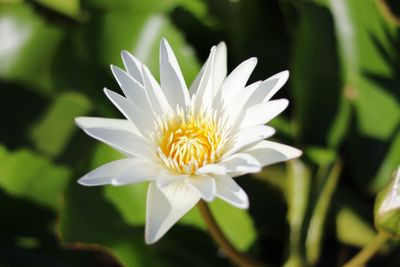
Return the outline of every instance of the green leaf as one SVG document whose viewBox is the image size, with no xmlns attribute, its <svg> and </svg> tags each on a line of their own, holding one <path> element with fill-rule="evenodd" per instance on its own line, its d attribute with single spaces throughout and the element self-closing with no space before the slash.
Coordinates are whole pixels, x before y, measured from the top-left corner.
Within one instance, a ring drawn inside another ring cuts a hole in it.
<svg viewBox="0 0 400 267">
<path fill-rule="evenodd" d="M 43 93 L 47 93 L 54 90 L 50 70 L 53 57 L 63 36 L 63 32 L 58 28 L 37 15 L 27 3 L 10 5 L 4 4 L 0 4 L 0 38 L 2 41 L 0 47 L 0 78 L 8 81 L 19 82 L 29 84 L 32 89 L 36 88 Z"/>
<path fill-rule="evenodd" d="M 58 12 L 68 16 L 75 17 L 79 16 L 80 10 L 80 0 L 34 0 L 39 4 Z"/>
<path fill-rule="evenodd" d="M 290 245 L 289 256 L 284 266 L 287 267 L 297 267 L 306 266 L 306 259 L 305 259 L 303 243 L 304 242 L 302 234 L 304 229 L 304 224 L 306 212 L 308 206 L 311 177 L 310 170 L 300 160 L 298 160 L 288 162 L 289 172 L 288 170 L 287 189 L 288 211 L 288 219 L 290 227 Z"/>
<path fill-rule="evenodd" d="M 311 159 L 314 162 L 320 166 L 326 166 L 330 164 L 334 161 L 337 156 L 337 154 L 333 151 L 332 150 L 321 147 L 315 147 L 311 146 L 313 147 L 308 147 L 305 151 L 305 155 Z"/>
<path fill-rule="evenodd" d="M 89 112 L 91 105 L 88 99 L 81 94 L 73 92 L 69 92 L 58 95 L 39 122 L 33 127 L 31 134 L 31 138 L 38 150 L 50 156 L 57 157 L 63 151 L 71 137 L 77 128 L 74 122 L 74 117 L 86 115 Z"/>
<path fill-rule="evenodd" d="M 310 144 L 324 146 L 328 145 L 332 124 L 336 119 L 336 115 L 339 110 L 342 91 L 342 86 L 340 77 L 338 57 L 332 16 L 327 8 L 310 2 L 302 2 L 299 6 L 299 22 L 294 36 L 295 40 L 293 48 L 292 67 L 291 77 L 295 127 L 295 134 L 300 141 Z"/>
<path fill-rule="evenodd" d="M 73 182 L 67 191 L 65 198 L 65 206 L 61 217 L 60 228 L 63 240 L 68 243 L 80 242 L 92 244 L 99 244 L 109 249 L 119 260 L 123 265 L 131 267 L 148 265 L 153 266 L 164 266 L 160 261 L 151 247 L 144 244 L 142 228 L 135 228 L 124 223 L 121 217 L 114 207 L 103 198 L 100 189 L 83 187 Z"/>
<path fill-rule="evenodd" d="M 341 207 L 338 211 L 336 215 L 336 232 L 338 240 L 345 244 L 354 246 L 358 247 L 362 247 L 369 243 L 375 236 L 375 232 L 373 228 L 354 208 L 347 204 Z"/>
<path fill-rule="evenodd" d="M 398 67 L 385 59 L 381 52 L 390 54 L 398 48 L 392 46 L 392 36 L 399 38 L 399 34 L 387 25 L 380 15 L 374 2 L 367 2 L 360 0 L 353 1 L 331 0 L 330 7 L 334 20 L 337 34 L 343 72 L 342 76 L 346 84 L 346 97 L 353 101 L 357 116 L 359 129 L 364 135 L 382 140 L 387 140 L 391 135 L 400 121 L 399 105 L 395 99 L 395 95 L 399 96 L 398 90 L 391 90 L 381 83 L 373 83 L 368 76 L 372 74 L 379 77 L 393 79 L 393 73 L 396 73 Z M 364 9 L 360 13 L 360 5 Z"/>
<path fill-rule="evenodd" d="M 10 194 L 17 197 L 24 198 L 53 209 L 59 208 L 61 203 L 61 195 L 71 174 L 69 170 L 64 167 L 55 165 L 47 159 L 28 150 L 24 149 L 13 152 L 8 151 L 3 147 L 0 146 L 0 160 L 2 163 L 0 167 L 0 187 Z"/>
<path fill-rule="evenodd" d="M 234 245 L 238 249 L 245 252 L 253 243 L 255 241 L 256 235 L 255 229 L 251 218 L 247 210 L 243 210 L 236 208 L 222 200 L 217 199 L 209 204 L 212 213 L 222 230 L 227 237 Z M 182 218 L 181 223 L 195 226 L 200 228 L 206 230 L 206 226 L 197 208 L 195 208 Z"/>
<path fill-rule="evenodd" d="M 312 265 L 316 263 L 320 257 L 322 241 L 324 236 L 325 228 L 328 212 L 331 207 L 331 202 L 337 186 L 338 180 L 340 176 L 342 167 L 340 162 L 341 161 L 337 160 L 330 170 L 325 178 L 323 186 L 320 191 L 312 214 L 311 216 L 306 238 L 306 251 L 307 261 Z"/>
<path fill-rule="evenodd" d="M 394 131 L 400 122 L 400 106 L 394 95 L 389 92 L 377 84 L 365 79 L 360 79 L 358 83 L 359 88 L 354 97 L 354 105 L 356 109 L 356 113 L 358 118 L 359 128 L 360 132 L 368 136 L 383 140 L 388 140 L 392 135 Z"/>
<path fill-rule="evenodd" d="M 104 191 L 106 199 L 110 201 L 117 209 L 124 219 L 126 223 L 135 226 L 141 226 L 145 224 L 146 216 L 146 200 L 148 183 L 146 182 L 136 184 L 123 186 L 119 187 L 107 186 Z"/>
</svg>

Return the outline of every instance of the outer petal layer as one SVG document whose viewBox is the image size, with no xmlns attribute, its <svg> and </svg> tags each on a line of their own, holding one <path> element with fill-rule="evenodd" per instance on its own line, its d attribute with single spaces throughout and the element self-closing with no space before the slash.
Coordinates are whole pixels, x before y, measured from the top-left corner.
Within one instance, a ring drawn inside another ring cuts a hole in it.
<svg viewBox="0 0 400 267">
<path fill-rule="evenodd" d="M 90 117 L 76 117 L 75 120 L 76 124 L 84 131 L 90 128 L 99 128 L 110 129 L 121 130 L 131 132 L 137 135 L 141 135 L 140 134 L 136 127 L 129 121 L 124 119 L 112 119 L 108 118 Z"/>
<path fill-rule="evenodd" d="M 170 46 L 166 40 L 162 39 L 160 46 L 160 74 L 161 86 L 166 97 L 172 109 L 173 109 L 178 105 L 182 107 L 189 105 L 190 101 L 189 93 L 180 68 L 176 58 Z"/>
<path fill-rule="evenodd" d="M 128 158 L 111 162 L 101 166 L 94 170 L 90 172 L 78 180 L 80 184 L 88 186 L 93 186 L 109 184 L 117 185 L 121 185 L 129 183 L 134 183 L 154 179 L 157 175 L 160 167 L 153 163 L 142 159 L 132 158 Z"/>
<path fill-rule="evenodd" d="M 239 208 L 243 209 L 247 209 L 249 206 L 249 202 L 248 197 L 244 190 L 229 176 L 227 175 L 217 175 L 216 177 L 215 175 L 216 185 L 216 195 L 227 202 Z"/>
<path fill-rule="evenodd" d="M 84 131 L 92 137 L 109 145 L 115 149 L 123 153 L 128 155 L 142 158 L 152 160 L 156 159 L 156 155 L 155 150 L 149 144 L 145 142 L 143 138 L 132 133 L 127 131 L 110 129 L 100 128 L 89 128 Z"/>
<path fill-rule="evenodd" d="M 302 153 L 301 151 L 295 148 L 285 145 L 274 142 L 263 140 L 257 144 L 243 151 L 243 153 L 250 155 L 259 161 L 262 166 L 268 165 L 288 160 L 299 157 Z"/>
<path fill-rule="evenodd" d="M 191 189 L 183 182 L 176 182 L 160 190 L 153 181 L 149 186 L 147 197 L 146 225 L 145 234 L 145 240 L 147 244 L 151 244 L 157 241 L 184 215 L 200 200 L 200 195 Z"/>
<path fill-rule="evenodd" d="M 215 181 L 214 177 L 204 175 L 202 176 L 191 176 L 186 179 L 185 180 L 186 184 L 195 191 L 196 191 L 200 194 L 203 199 L 207 201 L 211 201 L 215 198 L 216 188 Z"/>
</svg>

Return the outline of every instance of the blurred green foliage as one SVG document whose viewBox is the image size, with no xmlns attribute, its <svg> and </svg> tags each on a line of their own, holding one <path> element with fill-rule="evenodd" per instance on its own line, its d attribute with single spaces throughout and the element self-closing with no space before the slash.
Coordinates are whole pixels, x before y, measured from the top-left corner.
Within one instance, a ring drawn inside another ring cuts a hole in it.
<svg viewBox="0 0 400 267">
<path fill-rule="evenodd" d="M 220 254 L 208 235 L 197 210 L 193 210 L 159 242 L 152 246 L 144 245 L 144 229 L 146 184 L 121 187 L 83 188 L 76 183 L 77 178 L 97 166 L 122 156 L 111 149 L 87 137 L 74 126 L 74 117 L 85 115 L 112 117 L 121 116 L 102 94 L 103 87 L 119 90 L 109 71 L 109 64 L 121 65 L 120 50 L 128 50 L 138 57 L 158 76 L 158 46 L 161 37 L 166 37 L 174 49 L 188 85 L 192 81 L 212 46 L 222 40 L 228 44 L 229 70 L 248 57 L 255 56 L 260 60 L 251 80 L 262 80 L 284 69 L 290 69 L 291 79 L 277 97 L 287 97 L 292 101 L 289 110 L 271 123 L 277 130 L 276 139 L 300 148 L 306 153 L 300 160 L 268 167 L 259 174 L 237 178 L 250 197 L 251 206 L 248 211 L 239 210 L 219 201 L 212 203 L 211 208 L 223 230 L 238 248 L 269 264 L 292 267 L 339 265 L 374 237 L 373 206 L 375 194 L 385 185 L 400 162 L 400 8 L 396 1 L 382 0 L 176 0 L 115 0 L 0 0 L 0 116 L 2 124 L 0 135 L 0 266 L 226 266 L 230 263 Z M 385 253 L 371 262 L 370 266 L 400 266 L 398 243 L 393 243 Z"/>
</svg>

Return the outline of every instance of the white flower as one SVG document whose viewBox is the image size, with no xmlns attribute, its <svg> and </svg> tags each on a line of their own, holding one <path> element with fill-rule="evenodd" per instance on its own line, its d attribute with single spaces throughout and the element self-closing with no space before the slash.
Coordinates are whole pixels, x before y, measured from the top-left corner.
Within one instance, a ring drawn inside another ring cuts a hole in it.
<svg viewBox="0 0 400 267">
<path fill-rule="evenodd" d="M 106 95 L 128 120 L 116 119 L 81 117 L 76 119 L 76 123 L 89 135 L 107 144 L 126 155 L 125 159 L 117 160 L 104 165 L 83 176 L 78 182 L 83 185 L 92 186 L 108 184 L 123 185 L 150 180 L 147 197 L 147 208 L 145 238 L 147 243 L 153 243 L 163 236 L 171 227 L 201 199 L 210 201 L 218 197 L 239 208 L 249 208 L 248 196 L 232 178 L 248 173 L 259 172 L 263 166 L 291 159 L 301 155 L 301 151 L 288 146 L 264 140 L 274 134 L 275 130 L 265 124 L 284 110 L 288 104 L 287 99 L 269 100 L 288 80 L 288 71 L 281 72 L 264 81 L 245 86 L 257 62 L 256 58 L 251 58 L 243 62 L 226 77 L 227 71 L 226 47 L 224 43 L 212 48 L 209 57 L 190 88 L 188 89 L 173 51 L 166 40 L 162 40 L 160 47 L 160 86 L 147 68 L 128 52 L 123 51 L 122 56 L 126 71 L 114 66 L 110 67 L 125 96 L 125 97 L 104 88 Z"/>
</svg>

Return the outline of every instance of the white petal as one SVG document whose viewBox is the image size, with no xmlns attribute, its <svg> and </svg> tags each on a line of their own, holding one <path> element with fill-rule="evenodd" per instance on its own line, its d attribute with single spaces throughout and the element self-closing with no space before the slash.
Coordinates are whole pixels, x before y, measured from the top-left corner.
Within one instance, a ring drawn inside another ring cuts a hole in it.
<svg viewBox="0 0 400 267">
<path fill-rule="evenodd" d="M 215 174 L 222 175 L 226 174 L 226 169 L 223 165 L 215 164 L 207 164 L 196 170 L 196 175 L 211 174 Z"/>
<path fill-rule="evenodd" d="M 249 208 L 249 202 L 248 197 L 244 190 L 228 175 L 215 175 L 216 189 L 216 195 L 222 199 L 238 208 L 245 209 Z"/>
<path fill-rule="evenodd" d="M 143 81 L 142 74 L 141 65 L 142 65 L 138 59 L 137 59 L 131 54 L 127 51 L 122 51 L 121 54 L 125 68 L 130 75 L 137 81 L 141 84 L 143 85 Z"/>
<path fill-rule="evenodd" d="M 217 45 L 216 50 L 215 58 L 214 75 L 214 86 L 216 91 L 217 91 L 221 88 L 222 84 L 225 79 L 227 75 L 227 50 L 225 42 L 221 42 Z"/>
<path fill-rule="evenodd" d="M 130 168 L 124 171 L 123 173 L 112 180 L 112 184 L 116 186 L 120 186 L 138 182 L 145 181 L 155 180 L 159 173 L 162 169 L 161 166 L 150 161 L 138 158 L 134 158 L 135 161 Z"/>
<path fill-rule="evenodd" d="M 184 215 L 200 200 L 200 195 L 191 189 L 183 182 L 174 183 L 160 190 L 154 182 L 149 185 L 147 197 L 146 225 L 145 234 L 145 240 L 147 244 L 151 244 L 157 241 Z"/>
<path fill-rule="evenodd" d="M 243 113 L 243 109 L 245 108 L 248 101 L 248 100 L 257 89 L 260 85 L 261 83 L 262 82 L 258 81 L 246 87 L 235 96 L 230 102 L 226 104 L 226 108 L 224 108 L 223 114 L 226 119 L 228 124 L 230 125 L 234 125 L 239 117 Z"/>
<path fill-rule="evenodd" d="M 125 119 L 112 119 L 108 118 L 92 117 L 78 117 L 74 119 L 76 123 L 80 128 L 84 130 L 90 128 L 101 128 L 110 129 L 121 130 L 131 132 L 137 135 L 141 135 L 140 133 L 134 125 L 129 121 Z"/>
<path fill-rule="evenodd" d="M 286 70 L 276 74 L 270 77 L 261 83 L 261 84 L 254 93 L 249 99 L 246 105 L 248 107 L 258 104 L 262 102 L 266 102 L 271 99 L 274 94 L 280 89 L 281 89 L 284 84 L 285 84 L 289 77 L 289 71 Z"/>
<path fill-rule="evenodd" d="M 107 96 L 110 100 L 121 112 L 128 119 L 129 119 L 142 134 L 144 136 L 146 136 L 146 133 L 154 129 L 154 121 L 152 117 L 139 108 L 132 102 L 118 94 L 105 88 L 104 91 Z"/>
<path fill-rule="evenodd" d="M 93 186 L 109 184 L 115 184 L 118 180 L 128 181 L 132 183 L 153 179 L 154 169 L 144 168 L 142 167 L 149 167 L 149 164 L 155 165 L 145 160 L 134 158 L 127 158 L 125 159 L 117 160 L 106 164 L 101 166 L 90 172 L 78 180 L 78 183 L 88 186 Z"/>
<path fill-rule="evenodd" d="M 244 88 L 249 78 L 257 63 L 257 58 L 251 58 L 243 62 L 232 71 L 225 80 L 222 85 L 221 90 L 222 96 L 225 103 L 229 103 L 232 98 L 242 89 Z"/>
<path fill-rule="evenodd" d="M 214 199 L 216 191 L 215 179 L 212 177 L 204 175 L 200 176 L 191 176 L 186 179 L 185 180 L 186 184 L 191 188 L 196 191 L 201 195 L 203 199 L 207 201 L 211 201 Z"/>
<path fill-rule="evenodd" d="M 196 93 L 195 97 L 196 100 L 194 104 L 195 106 L 195 111 L 198 112 L 202 109 L 206 109 L 212 107 L 214 93 L 213 90 L 214 65 L 216 48 L 214 46 L 211 50 L 209 58 L 206 63 L 203 75 L 200 80 Z"/>
<path fill-rule="evenodd" d="M 203 65 L 201 69 L 197 75 L 195 79 L 192 83 L 189 89 L 189 90 L 191 94 L 192 95 L 196 94 L 199 88 L 200 82 L 203 79 L 204 73 L 207 67 L 210 63 L 209 62 L 211 61 L 211 57 L 213 50 L 215 50 L 214 46 L 213 46 L 210 51 L 210 53 L 207 59 Z"/>
<path fill-rule="evenodd" d="M 203 65 L 196 77 L 189 88 L 189 91 L 191 96 L 195 94 L 198 90 L 200 82 L 204 74 L 204 72 L 209 60 L 209 57 Z"/>
<path fill-rule="evenodd" d="M 139 108 L 143 109 L 143 111 L 147 113 L 151 111 L 149 104 L 143 85 L 133 78 L 127 73 L 118 67 L 111 65 L 111 69 L 113 74 L 127 99 L 135 103 Z"/>
<path fill-rule="evenodd" d="M 259 160 L 251 155 L 244 153 L 237 153 L 230 156 L 225 159 L 221 160 L 218 164 L 224 166 L 227 174 L 236 172 L 253 173 L 261 171 L 261 164 Z"/>
<path fill-rule="evenodd" d="M 219 162 L 213 164 L 209 164 L 199 168 L 196 172 L 197 175 L 208 174 L 222 175 L 239 172 L 244 173 L 253 173 L 261 171 L 261 163 L 254 157 L 248 154 L 242 153 L 236 153 Z"/>
<path fill-rule="evenodd" d="M 272 136 L 275 132 L 275 129 L 269 126 L 263 125 L 256 125 L 240 130 L 235 137 L 233 137 L 232 145 L 227 144 L 228 150 L 223 154 L 223 158 L 225 158 L 229 156 L 246 146 L 262 140 Z"/>
<path fill-rule="evenodd" d="M 241 119 L 240 128 L 241 129 L 255 125 L 264 124 L 268 122 L 282 112 L 288 105 L 288 100 L 284 99 L 277 99 L 279 100 L 274 100 L 252 106 L 247 109 L 244 114 L 243 119 Z"/>
<path fill-rule="evenodd" d="M 301 156 L 302 152 L 295 148 L 285 145 L 269 141 L 264 140 L 259 143 L 243 151 L 243 153 L 248 154 L 255 158 L 259 161 L 262 166 L 273 164 L 279 162 L 285 161 Z"/>
<path fill-rule="evenodd" d="M 189 105 L 190 99 L 187 87 L 180 68 L 175 56 L 170 46 L 166 40 L 162 38 L 160 46 L 160 75 L 161 87 L 171 107 L 174 108 L 178 105 L 182 107 Z"/>
<path fill-rule="evenodd" d="M 156 157 L 155 149 L 145 142 L 143 138 L 134 134 L 130 132 L 120 130 L 100 128 L 88 128 L 84 131 L 92 137 L 109 145 L 115 149 L 127 155 L 143 158 L 151 160 L 155 159 Z"/>
<path fill-rule="evenodd" d="M 153 112 L 159 116 L 161 116 L 172 112 L 171 106 L 169 104 L 160 86 L 148 69 L 147 67 L 143 65 L 142 67 L 145 89 L 145 91 L 147 95 L 148 100 L 153 111 Z"/>
<path fill-rule="evenodd" d="M 159 188 L 162 188 L 167 186 L 171 184 L 172 183 L 179 181 L 182 181 L 188 177 L 187 175 L 179 174 L 168 170 L 164 170 L 160 172 L 159 175 L 156 180 L 156 183 Z"/>
</svg>

